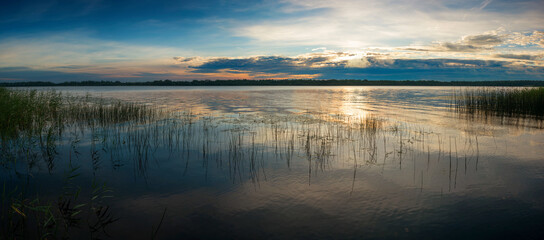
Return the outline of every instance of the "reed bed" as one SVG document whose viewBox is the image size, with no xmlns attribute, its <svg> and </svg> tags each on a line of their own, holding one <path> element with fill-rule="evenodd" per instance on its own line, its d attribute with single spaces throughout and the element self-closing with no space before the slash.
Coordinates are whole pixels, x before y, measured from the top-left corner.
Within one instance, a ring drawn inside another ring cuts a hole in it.
<svg viewBox="0 0 544 240">
<path fill-rule="evenodd" d="M 80 196 L 81 186 L 75 186 L 70 182 L 81 174 L 78 170 L 84 158 L 90 155 L 94 172 L 99 168 L 103 159 L 101 155 L 105 147 L 117 148 L 120 152 L 124 151 L 117 142 L 106 143 L 107 134 L 116 134 L 120 138 L 120 132 L 135 132 L 139 125 L 146 125 L 163 118 L 167 112 L 161 108 L 134 103 L 130 103 L 113 100 L 66 96 L 56 91 L 15 90 L 0 88 L 0 165 L 7 174 L 13 168 L 16 181 L 12 183 L 4 182 L 1 196 L 0 215 L 0 239 L 34 238 L 47 239 L 68 238 L 73 230 L 88 226 L 87 231 L 92 238 L 102 238 L 106 233 L 105 228 L 117 220 L 107 204 L 101 201 L 109 191 L 104 185 L 99 185 L 93 180 L 90 196 L 84 197 Z M 19 179 L 21 172 L 16 170 L 20 164 L 27 165 L 28 176 L 32 176 L 32 168 L 45 165 L 51 174 L 55 171 L 59 158 L 67 157 L 69 165 L 63 190 L 56 201 L 45 200 L 25 190 L 26 184 L 24 178 Z M 79 145 L 81 137 L 90 144 L 89 154 L 82 154 Z M 58 147 L 65 145 L 67 140 L 70 145 L 70 152 L 64 155 Z M 132 144 L 138 146 L 143 145 L 139 142 Z M 147 132 L 147 136 L 153 133 Z"/>
<path fill-rule="evenodd" d="M 29 91 L 15 91 L 4 88 L 0 88 L 0 137 L 3 139 L 9 137 L 14 137 L 22 132 L 26 132 L 31 135 L 36 134 L 42 130 L 47 124 L 56 123 L 61 108 L 62 100 L 61 94 L 54 91 L 45 92 Z"/>
<path fill-rule="evenodd" d="M 456 93 L 453 97 L 453 102 L 457 111 L 471 115 L 495 116 L 514 117 L 521 117 L 544 118 L 544 87 L 536 88 L 487 88 L 469 89 Z"/>
<path fill-rule="evenodd" d="M 21 134 L 29 136 L 41 135 L 45 131 L 61 131 L 64 124 L 85 124 L 88 126 L 102 126 L 124 122 L 147 123 L 157 120 L 165 116 L 166 111 L 158 108 L 141 104 L 126 102 L 115 100 L 96 99 L 88 97 L 80 97 L 64 96 L 60 93 L 55 91 L 29 91 L 25 90 L 19 91 L 11 90 L 4 88 L 0 88 L 0 138 L 5 141 L 6 139 L 19 137 Z"/>
<path fill-rule="evenodd" d="M 95 99 L 88 97 L 68 97 L 62 107 L 62 117 L 65 117 L 64 121 L 71 122 L 93 122 L 101 126 L 126 122 L 147 123 L 158 120 L 166 116 L 167 111 L 156 107 L 130 102 L 124 102 L 117 100 Z"/>
</svg>

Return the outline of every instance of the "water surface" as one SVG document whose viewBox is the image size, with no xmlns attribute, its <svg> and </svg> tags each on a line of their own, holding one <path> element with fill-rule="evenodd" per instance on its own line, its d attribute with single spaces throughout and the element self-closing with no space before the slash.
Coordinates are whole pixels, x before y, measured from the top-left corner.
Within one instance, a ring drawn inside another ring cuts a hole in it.
<svg viewBox="0 0 544 240">
<path fill-rule="evenodd" d="M 539 122 L 523 119 L 471 118 L 452 111 L 450 95 L 459 88 L 440 87 L 59 87 L 54 89 L 72 94 L 118 99 L 164 107 L 172 112 L 171 116 L 157 123 L 135 127 L 112 126 L 106 129 L 68 130 L 58 142 L 54 161 L 40 162 L 30 167 L 21 162 L 14 168 L 5 168 L 2 174 L 4 181 L 14 184 L 26 182 L 29 188 L 53 200 L 66 184 L 66 173 L 76 165 L 79 175 L 73 182 L 85 191 L 90 191 L 92 182 L 104 183 L 112 192 L 113 197 L 104 200 L 119 220 L 107 227 L 108 235 L 115 238 L 138 239 L 151 237 L 158 225 L 158 239 L 198 238 L 209 239 L 313 238 L 320 239 L 440 238 L 445 239 L 517 238 L 536 239 L 544 235 L 544 133 Z"/>
</svg>

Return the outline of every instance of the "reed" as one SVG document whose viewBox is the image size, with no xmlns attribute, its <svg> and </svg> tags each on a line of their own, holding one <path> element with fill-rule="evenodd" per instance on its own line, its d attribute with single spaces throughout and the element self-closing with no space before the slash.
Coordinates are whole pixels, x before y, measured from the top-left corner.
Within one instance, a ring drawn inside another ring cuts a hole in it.
<svg viewBox="0 0 544 240">
<path fill-rule="evenodd" d="M 42 131 L 45 126 L 49 123 L 54 123 L 58 116 L 61 104 L 61 94 L 54 91 L 43 92 L 31 91 L 15 91 L 4 88 L 0 88 L 0 138 L 16 137 L 20 132 L 26 132 L 31 135 Z"/>
<path fill-rule="evenodd" d="M 132 121 L 139 123 L 147 123 L 164 116 L 165 111 L 161 111 L 161 109 L 141 104 L 124 102 L 116 100 L 95 99 L 88 97 L 80 97 L 64 96 L 60 93 L 55 91 L 17 90 L 12 90 L 4 88 L 0 88 L 0 139 L 4 141 L 18 137 L 22 135 L 33 136 L 40 135 L 46 132 L 62 131 L 63 125 L 76 123 L 97 126 L 102 126 Z"/>
<path fill-rule="evenodd" d="M 114 130 L 126 132 L 137 132 L 138 126 L 149 124 L 163 118 L 166 112 L 159 108 L 136 103 L 130 103 L 117 100 L 97 99 L 89 97 L 76 97 L 65 95 L 55 91 L 17 90 L 0 88 L 0 165 L 7 169 L 16 169 L 17 163 L 28 163 L 28 176 L 31 176 L 32 167 L 40 164 L 40 158 L 44 161 L 50 173 L 54 171 L 55 165 L 59 164 L 57 156 L 61 150 L 57 148 L 63 145 L 62 141 L 69 135 L 63 132 L 70 132 L 69 169 L 74 170 L 79 168 L 71 165 L 81 165 L 80 153 L 78 149 L 79 135 L 89 133 L 91 145 L 90 154 L 94 171 L 100 167 L 102 150 L 108 147 L 107 138 L 113 138 Z M 5 183 L 0 210 L 0 239 L 31 238 L 67 238 L 73 229 L 86 225 L 92 238 L 100 238 L 106 234 L 105 228 L 117 220 L 113 215 L 108 205 L 100 200 L 110 191 L 93 183 L 91 197 L 86 200 L 78 197 L 81 186 L 72 186 L 60 193 L 57 201 L 49 199 L 45 201 L 33 193 L 16 190 L 27 184 L 22 181 L 8 187 Z M 68 177 L 69 181 L 77 175 L 71 172 Z M 22 172 L 14 171 L 17 177 Z M 114 139 L 119 143 L 125 139 Z M 137 141 L 134 145 L 143 145 Z M 153 133 L 148 130 L 145 135 Z M 88 217 L 80 217 L 83 213 Z M 122 138 L 118 131 L 117 137 Z"/>
<path fill-rule="evenodd" d="M 537 88 L 488 88 L 468 89 L 454 94 L 453 99 L 454 106 L 457 111 L 471 115 L 477 114 L 478 115 L 488 116 L 492 115 L 510 117 L 529 117 L 544 118 L 544 87 Z"/>
</svg>

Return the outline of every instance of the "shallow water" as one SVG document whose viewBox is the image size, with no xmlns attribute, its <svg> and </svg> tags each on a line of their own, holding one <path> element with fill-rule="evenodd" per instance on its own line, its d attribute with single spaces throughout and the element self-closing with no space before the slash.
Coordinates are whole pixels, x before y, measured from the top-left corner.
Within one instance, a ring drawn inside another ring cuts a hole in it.
<svg viewBox="0 0 544 240">
<path fill-rule="evenodd" d="M 203 238 L 239 239 L 244 238 L 339 238 L 434 238 L 452 239 L 511 238 L 537 239 L 544 235 L 544 133 L 541 123 L 524 119 L 471 118 L 452 111 L 450 95 L 460 88 L 427 87 L 81 87 L 54 88 L 75 95 L 92 95 L 160 106 L 173 112 L 173 116 L 161 122 L 136 127 L 114 126 L 105 129 L 67 130 L 57 144 L 53 161 L 37 161 L 30 167 L 23 161 L 2 170 L 2 179 L 9 187 L 24 183 L 27 189 L 53 201 L 67 186 L 66 174 L 76 166 L 79 175 L 70 181 L 70 186 L 80 186 L 83 195 L 91 193 L 93 181 L 105 184 L 113 197 L 102 200 L 118 220 L 106 227 L 107 234 L 114 238 L 151 238 L 156 231 L 158 239 Z M 83 229 L 72 231 L 76 235 L 89 234 Z"/>
</svg>

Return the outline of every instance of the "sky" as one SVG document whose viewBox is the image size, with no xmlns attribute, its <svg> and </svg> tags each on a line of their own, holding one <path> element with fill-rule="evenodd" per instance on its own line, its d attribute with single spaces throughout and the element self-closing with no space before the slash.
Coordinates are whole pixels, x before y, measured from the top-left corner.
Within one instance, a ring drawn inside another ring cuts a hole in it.
<svg viewBox="0 0 544 240">
<path fill-rule="evenodd" d="M 128 81 L 230 79 L 334 79 L 476 81 L 485 80 L 544 80 L 544 0 L 407 0 L 403 1 L 383 0 L 214 0 L 210 1 L 92 0 L 6 0 L 0 9 L 0 82 L 29 81 Z"/>
</svg>

